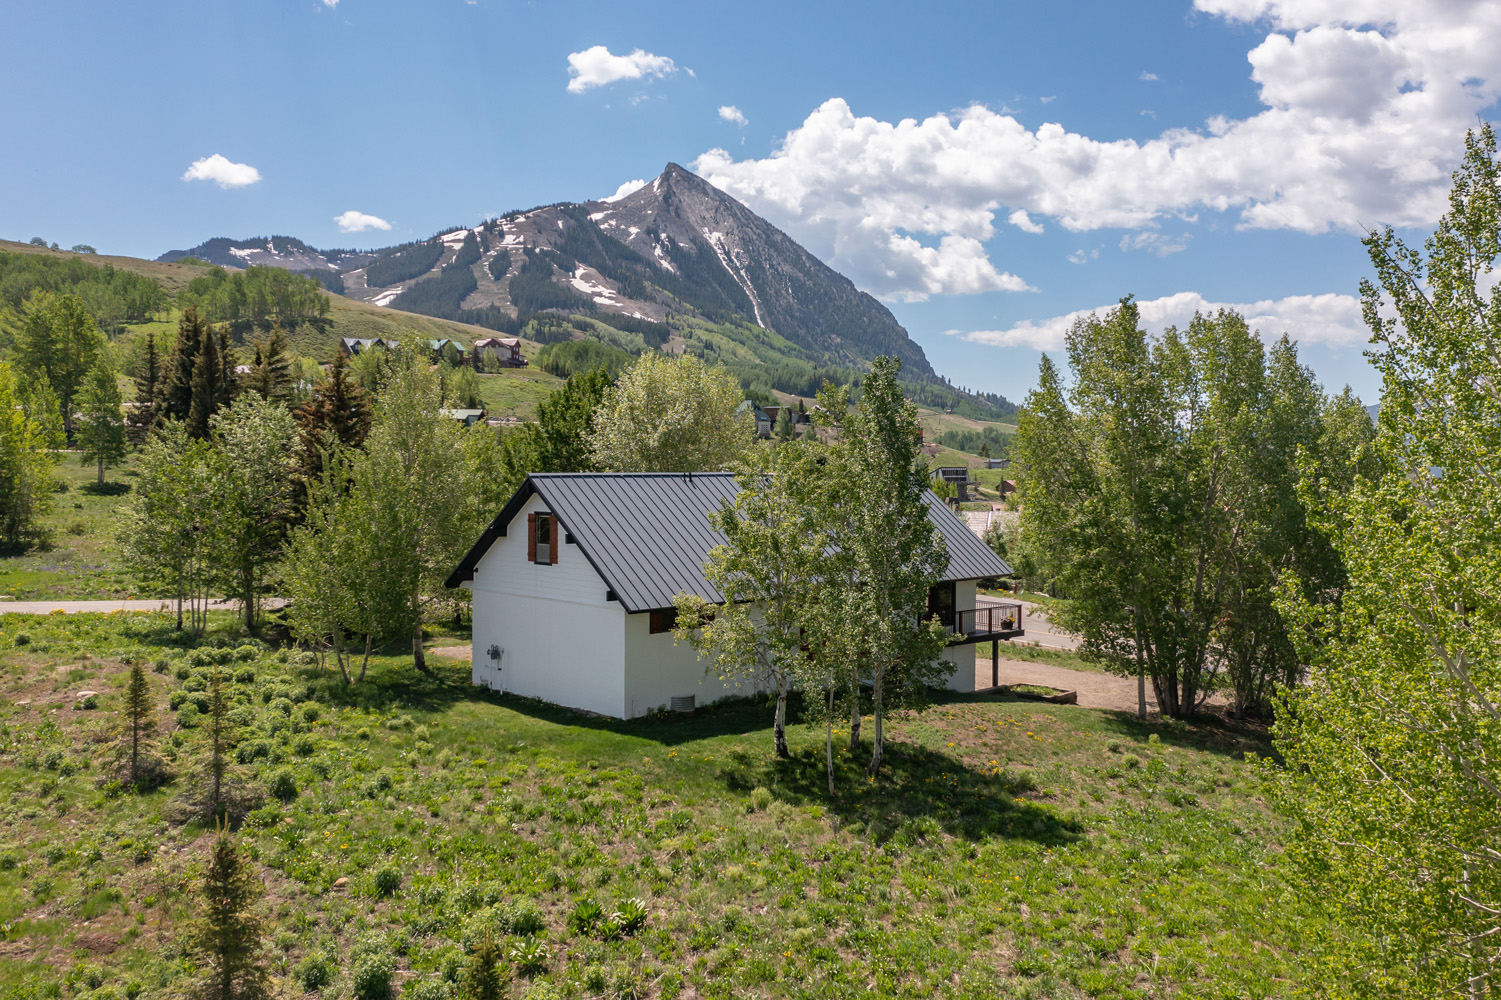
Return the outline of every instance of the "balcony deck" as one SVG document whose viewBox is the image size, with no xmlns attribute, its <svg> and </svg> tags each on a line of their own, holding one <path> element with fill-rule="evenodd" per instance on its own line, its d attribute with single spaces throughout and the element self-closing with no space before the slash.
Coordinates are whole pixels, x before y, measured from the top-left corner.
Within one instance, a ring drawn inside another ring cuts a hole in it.
<svg viewBox="0 0 1501 1000">
<path fill-rule="evenodd" d="M 975 609 L 957 611 L 954 616 L 954 621 L 947 623 L 954 637 L 949 644 L 958 645 L 1009 639 L 1024 635 L 1022 624 L 1022 605 L 1015 603 L 992 603 Z"/>
</svg>

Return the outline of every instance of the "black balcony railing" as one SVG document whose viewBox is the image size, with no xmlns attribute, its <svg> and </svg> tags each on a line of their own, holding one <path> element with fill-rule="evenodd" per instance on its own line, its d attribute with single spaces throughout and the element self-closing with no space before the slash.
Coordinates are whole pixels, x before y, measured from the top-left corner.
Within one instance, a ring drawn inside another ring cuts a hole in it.
<svg viewBox="0 0 1501 1000">
<path fill-rule="evenodd" d="M 1021 604 L 998 603 L 983 606 L 975 609 L 955 612 L 953 630 L 957 636 L 962 636 L 967 639 L 977 639 L 1008 638 L 1023 634 Z"/>
</svg>

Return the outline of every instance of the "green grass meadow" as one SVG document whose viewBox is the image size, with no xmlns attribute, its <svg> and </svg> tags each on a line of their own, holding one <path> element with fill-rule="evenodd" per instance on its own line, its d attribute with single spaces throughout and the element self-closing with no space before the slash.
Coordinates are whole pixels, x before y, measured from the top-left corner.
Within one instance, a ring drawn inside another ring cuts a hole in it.
<svg viewBox="0 0 1501 1000">
<path fill-rule="evenodd" d="M 122 569 L 115 537 L 116 510 L 127 501 L 134 474 L 135 452 L 130 453 L 123 467 L 107 471 L 105 488 L 97 487 L 97 467 L 80 464 L 79 452 L 61 452 L 53 473 L 61 488 L 54 496 L 54 510 L 42 521 L 50 537 L 47 545 L 18 554 L 0 552 L 0 594 L 19 600 L 65 600 L 120 599 L 136 596 L 132 578 Z"/>
<path fill-rule="evenodd" d="M 280 993 L 367 1000 L 370 962 L 391 968 L 391 995 L 421 1000 L 455 997 L 467 949 L 487 933 L 503 943 L 505 990 L 514 997 L 1296 997 L 1317 922 L 1284 896 L 1275 871 L 1283 822 L 1265 806 L 1248 754 L 1266 754 L 1264 732 L 1217 722 L 1140 725 L 1126 715 L 993 697 L 957 696 L 892 720 L 883 775 L 864 777 L 870 737 L 853 753 L 837 732 L 837 792 L 825 788 L 823 729 L 793 721 L 790 762 L 772 757 L 769 706 L 750 700 L 680 716 L 615 722 L 471 687 L 467 663 L 434 656 L 432 676 L 417 674 L 406 657 L 377 656 L 364 683 L 348 688 L 304 654 L 240 635 L 228 615 L 195 647 L 163 615 L 0 616 L 0 990 L 27 997 L 139 998 L 182 994 L 198 969 L 182 942 L 212 831 L 172 821 L 174 801 L 202 763 L 202 707 L 211 670 L 232 678 L 237 769 L 249 788 L 270 789 L 237 832 L 263 881 L 267 958 Z M 177 779 L 154 792 L 123 791 L 110 778 L 119 693 L 129 661 L 147 663 L 163 729 L 158 745 Z M 645 904 L 640 926 L 599 916 L 630 911 L 634 899 Z"/>
</svg>

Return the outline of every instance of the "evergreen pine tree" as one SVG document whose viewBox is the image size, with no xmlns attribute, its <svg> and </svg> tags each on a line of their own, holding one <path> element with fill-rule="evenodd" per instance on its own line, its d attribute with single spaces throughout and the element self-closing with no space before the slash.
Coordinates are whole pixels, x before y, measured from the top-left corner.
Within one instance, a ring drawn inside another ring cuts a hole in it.
<svg viewBox="0 0 1501 1000">
<path fill-rule="evenodd" d="M 474 948 L 464 975 L 463 994 L 466 1000 L 501 1000 L 504 994 L 502 981 L 499 971 L 499 966 L 502 956 L 500 948 L 488 930 Z"/>
<path fill-rule="evenodd" d="M 192 374 L 190 403 L 185 422 L 191 437 L 201 440 L 207 440 L 210 430 L 210 419 L 218 409 L 220 393 L 218 384 L 221 372 L 215 338 L 211 332 L 204 337 L 202 349 L 197 357 Z"/>
<path fill-rule="evenodd" d="M 155 712 L 148 680 L 143 666 L 136 662 L 132 667 L 125 691 L 122 712 L 123 741 L 127 755 L 126 775 L 129 783 L 138 787 L 146 783 L 150 770 L 150 741 L 156 730 Z"/>
<path fill-rule="evenodd" d="M 296 495 L 293 502 L 294 509 L 299 512 L 305 507 L 309 485 L 322 474 L 325 453 L 334 447 L 361 448 L 372 423 L 372 409 L 368 393 L 351 377 L 345 357 L 339 352 L 330 367 L 327 380 L 315 388 L 311 399 L 293 412 L 296 423 Z"/>
<path fill-rule="evenodd" d="M 134 381 L 136 392 L 135 409 L 128 427 L 128 433 L 134 444 L 141 445 L 160 414 L 163 372 L 161 359 L 155 343 L 154 332 L 148 330 L 144 357 Z"/>
<path fill-rule="evenodd" d="M 224 676 L 217 666 L 209 680 L 209 759 L 205 777 L 207 781 L 207 812 L 215 818 L 223 818 L 228 811 L 228 782 L 230 778 L 230 696 L 224 688 Z"/>
<path fill-rule="evenodd" d="M 267 972 L 261 960 L 261 923 L 250 910 L 260 895 L 260 887 L 255 875 L 227 828 L 220 827 L 213 841 L 202 887 L 202 910 L 192 929 L 191 944 L 209 967 L 202 984 L 204 1000 L 254 1000 L 267 994 Z"/>
<path fill-rule="evenodd" d="M 159 393 L 159 412 L 164 418 L 184 421 L 189 418 L 192 405 L 194 376 L 199 356 L 212 333 L 209 324 L 200 317 L 196 307 L 189 306 L 182 314 L 174 347 L 162 377 L 163 384 Z"/>
<path fill-rule="evenodd" d="M 292 383 L 287 338 L 284 330 L 278 325 L 272 329 L 266 340 L 255 344 L 255 354 L 247 386 L 267 400 L 285 401 L 290 392 Z"/>
<path fill-rule="evenodd" d="M 217 338 L 217 358 L 219 366 L 215 391 L 215 412 L 230 405 L 238 394 L 237 356 L 230 343 L 228 323 L 218 329 Z"/>
<path fill-rule="evenodd" d="M 988 443 L 982 441 L 978 453 L 980 458 L 988 460 L 991 456 L 991 454 Z"/>
</svg>

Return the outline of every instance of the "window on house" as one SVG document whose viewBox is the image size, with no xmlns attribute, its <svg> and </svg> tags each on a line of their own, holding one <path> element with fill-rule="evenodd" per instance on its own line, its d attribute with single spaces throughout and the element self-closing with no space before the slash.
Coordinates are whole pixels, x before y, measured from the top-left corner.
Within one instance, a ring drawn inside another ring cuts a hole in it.
<svg viewBox="0 0 1501 1000">
<path fill-rule="evenodd" d="M 675 623 L 677 613 L 675 609 L 655 610 L 649 613 L 649 634 L 659 634 L 671 631 Z"/>
<path fill-rule="evenodd" d="M 945 582 L 936 585 L 930 589 L 928 597 L 928 614 L 937 616 L 941 624 L 951 628 L 954 626 L 956 593 L 955 582 Z"/>
<path fill-rule="evenodd" d="M 548 565 L 557 563 L 557 547 L 556 543 L 558 532 L 555 516 L 547 513 L 530 513 L 528 517 L 528 560 L 534 563 Z"/>
</svg>

